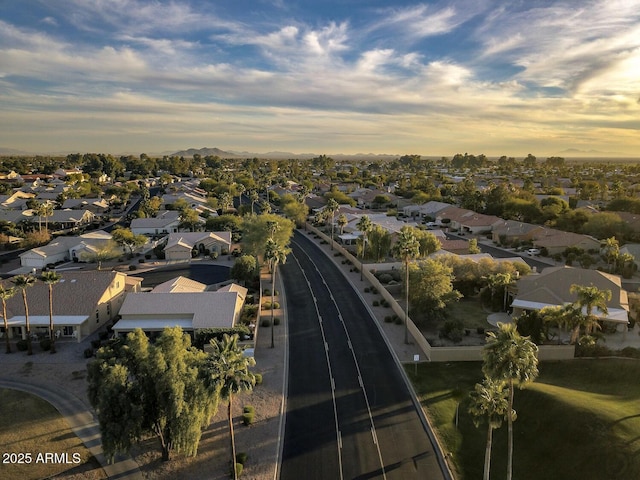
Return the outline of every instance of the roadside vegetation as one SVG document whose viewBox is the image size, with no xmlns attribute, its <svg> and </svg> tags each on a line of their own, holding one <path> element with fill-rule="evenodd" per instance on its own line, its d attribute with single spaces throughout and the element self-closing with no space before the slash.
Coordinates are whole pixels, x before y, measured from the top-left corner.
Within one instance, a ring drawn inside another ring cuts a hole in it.
<svg viewBox="0 0 640 480">
<path fill-rule="evenodd" d="M 560 362 L 544 362 L 539 365 L 540 373 L 536 381 L 515 392 L 517 420 L 514 424 L 514 456 L 513 477 L 522 480 L 561 480 L 572 478 L 587 480 L 600 480 L 608 478 L 640 478 L 640 459 L 637 433 L 640 429 L 640 385 L 637 381 L 640 375 L 640 361 L 620 359 L 583 359 Z M 486 427 L 476 428 L 468 411 L 470 403 L 468 395 L 483 378 L 481 362 L 420 363 L 416 378 L 413 365 L 407 365 L 406 370 L 448 456 L 448 460 L 457 473 L 457 480 L 473 480 L 482 478 L 486 440 Z M 495 480 L 505 479 L 507 453 L 507 427 L 505 422 L 494 431 L 491 468 L 491 478 Z M 459 401 L 458 427 L 454 422 Z M 459 390 L 465 393 L 460 401 Z"/>
</svg>

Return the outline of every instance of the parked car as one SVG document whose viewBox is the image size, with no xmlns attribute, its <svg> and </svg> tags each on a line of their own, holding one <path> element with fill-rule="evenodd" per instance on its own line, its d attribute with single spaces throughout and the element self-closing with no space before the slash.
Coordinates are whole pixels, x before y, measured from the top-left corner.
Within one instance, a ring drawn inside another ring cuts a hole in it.
<svg viewBox="0 0 640 480">
<path fill-rule="evenodd" d="M 535 248 L 531 248 L 525 251 L 530 256 L 536 256 L 540 255 L 541 252 L 540 249 Z"/>
</svg>

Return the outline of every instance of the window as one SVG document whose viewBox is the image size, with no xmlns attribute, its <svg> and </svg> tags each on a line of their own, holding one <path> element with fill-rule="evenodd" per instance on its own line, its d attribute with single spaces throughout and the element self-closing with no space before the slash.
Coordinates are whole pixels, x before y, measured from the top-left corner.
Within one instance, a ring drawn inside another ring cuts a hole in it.
<svg viewBox="0 0 640 480">
<path fill-rule="evenodd" d="M 99 310 L 98 308 L 96 311 L 96 323 L 99 323 L 100 320 L 99 319 L 100 315 Z"/>
</svg>

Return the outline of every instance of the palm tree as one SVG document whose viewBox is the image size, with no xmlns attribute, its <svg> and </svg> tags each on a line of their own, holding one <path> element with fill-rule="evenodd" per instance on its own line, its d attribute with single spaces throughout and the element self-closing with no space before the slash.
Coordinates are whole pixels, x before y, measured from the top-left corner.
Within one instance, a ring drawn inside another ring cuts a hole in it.
<svg viewBox="0 0 640 480">
<path fill-rule="evenodd" d="M 14 296 L 16 292 L 14 288 L 6 288 L 0 284 L 0 299 L 2 303 L 2 313 L 3 317 L 6 343 L 6 352 L 7 354 L 11 353 L 11 349 L 9 335 L 8 322 L 6 308 L 6 300 Z"/>
<path fill-rule="evenodd" d="M 276 271 L 278 264 L 282 264 L 286 263 L 286 259 L 289 249 L 282 247 L 278 243 L 271 239 L 268 239 L 266 244 L 264 258 L 268 263 L 271 271 L 272 277 L 271 302 L 271 348 L 274 348 L 274 302 Z"/>
<path fill-rule="evenodd" d="M 611 290 L 601 290 L 595 286 L 584 286 L 573 284 L 570 288 L 570 292 L 577 294 L 577 298 L 575 305 L 585 310 L 584 326 L 587 335 L 597 328 L 599 328 L 598 317 L 593 314 L 593 309 L 597 308 L 601 311 L 603 315 L 607 315 L 608 311 L 607 302 L 611 301 L 612 295 Z M 575 335 L 579 334 L 580 325 L 575 327 L 578 331 Z"/>
<path fill-rule="evenodd" d="M 51 348 L 50 353 L 52 354 L 56 353 L 53 317 L 53 285 L 60 281 L 61 277 L 57 272 L 51 270 L 41 273 L 40 280 L 44 282 L 48 287 L 49 303 L 49 332 L 51 343 Z"/>
<path fill-rule="evenodd" d="M 253 357 L 245 357 L 238 343 L 239 338 L 237 334 L 231 336 L 224 334 L 221 340 L 213 338 L 210 342 L 213 348 L 212 357 L 215 361 L 216 365 L 216 370 L 215 374 L 220 384 L 220 394 L 221 398 L 228 401 L 228 417 L 232 456 L 232 461 L 234 476 L 234 480 L 237 480 L 236 459 L 235 441 L 233 425 L 232 408 L 233 395 L 246 391 L 252 390 L 255 384 L 255 375 L 249 371 L 249 367 L 255 365 L 255 361 Z"/>
<path fill-rule="evenodd" d="M 36 280 L 32 275 L 17 275 L 12 281 L 16 288 L 20 289 L 22 293 L 23 300 L 25 312 L 25 322 L 27 341 L 28 351 L 28 355 L 32 355 L 31 331 L 30 328 L 28 306 L 26 291 L 27 288 L 33 286 Z"/>
<path fill-rule="evenodd" d="M 348 223 L 348 219 L 344 213 L 342 213 L 338 216 L 337 221 L 337 223 L 340 229 L 340 234 L 343 235 L 344 233 L 344 229 Z"/>
<path fill-rule="evenodd" d="M 260 200 L 258 192 L 254 190 L 252 190 L 249 195 L 249 197 L 251 204 L 251 213 L 253 216 L 254 212 L 254 205 Z"/>
<path fill-rule="evenodd" d="M 331 224 L 331 250 L 333 250 L 334 232 L 334 216 L 339 207 L 339 205 L 335 199 L 330 198 L 325 207 L 325 211 L 329 212 Z"/>
<path fill-rule="evenodd" d="M 48 201 L 44 203 L 43 203 L 41 208 L 41 212 L 45 219 L 45 231 L 48 231 L 48 218 L 53 215 L 53 210 L 54 212 L 53 205 Z"/>
<path fill-rule="evenodd" d="M 501 427 L 502 423 L 507 416 L 509 405 L 508 398 L 508 391 L 505 386 L 504 382 L 496 382 L 489 378 L 485 378 L 481 384 L 476 384 L 474 391 L 470 392 L 469 396 L 471 401 L 468 411 L 472 415 L 475 426 L 479 428 L 484 418 L 488 425 L 484 465 L 484 471 L 483 480 L 489 480 L 490 476 L 490 468 L 493 430 Z"/>
<path fill-rule="evenodd" d="M 266 225 L 267 231 L 269 235 L 269 239 L 272 240 L 274 235 L 279 229 L 279 225 L 277 221 L 271 220 L 267 220 Z"/>
<path fill-rule="evenodd" d="M 238 196 L 238 207 L 239 209 L 242 204 L 242 196 L 246 189 L 245 185 L 241 183 L 239 183 L 235 185 L 236 194 L 237 192 Z"/>
<path fill-rule="evenodd" d="M 361 280 L 363 280 L 363 266 L 364 260 L 366 256 L 365 254 L 367 241 L 367 237 L 369 233 L 373 228 L 373 224 L 370 219 L 367 215 L 363 215 L 359 220 L 356 225 L 358 229 L 362 234 L 362 258 L 360 267 L 361 273 Z"/>
<path fill-rule="evenodd" d="M 221 208 L 221 212 L 224 214 L 226 212 L 233 206 L 233 200 L 229 192 L 224 192 L 220 195 L 219 200 L 219 204 Z"/>
<path fill-rule="evenodd" d="M 515 323 L 504 324 L 498 322 L 498 332 L 488 332 L 487 343 L 483 350 L 483 372 L 486 377 L 498 382 L 506 382 L 509 392 L 509 404 L 507 413 L 508 427 L 508 441 L 507 480 L 512 480 L 513 450 L 513 422 L 515 418 L 513 407 L 514 387 L 516 383 L 522 388 L 525 384 L 534 381 L 538 374 L 538 361 L 537 354 L 538 348 L 528 337 L 524 337 L 519 334 Z"/>
<path fill-rule="evenodd" d="M 420 245 L 413 231 L 410 227 L 403 227 L 398 236 L 394 249 L 395 256 L 401 258 L 404 264 L 405 272 L 405 338 L 404 340 L 405 344 L 409 344 L 408 335 L 409 305 L 409 262 L 419 256 L 419 251 Z"/>
</svg>

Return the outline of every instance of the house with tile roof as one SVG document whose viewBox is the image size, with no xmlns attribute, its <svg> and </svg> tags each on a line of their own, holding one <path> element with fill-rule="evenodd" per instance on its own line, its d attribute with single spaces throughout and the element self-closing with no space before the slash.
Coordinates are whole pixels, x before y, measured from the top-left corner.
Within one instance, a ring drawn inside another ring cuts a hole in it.
<svg viewBox="0 0 640 480">
<path fill-rule="evenodd" d="M 192 251 L 195 250 L 201 253 L 210 252 L 220 254 L 231 251 L 231 237 L 232 233 L 227 231 L 222 231 L 218 232 L 178 232 L 169 234 L 167 240 L 164 250 L 166 259 L 170 261 L 190 261 L 192 257 Z"/>
<path fill-rule="evenodd" d="M 545 228 L 539 225 L 532 224 L 514 220 L 504 220 L 494 224 L 492 231 L 492 240 L 495 242 L 510 244 L 515 241 L 523 242 L 530 241 L 534 239 L 538 235 L 540 235 L 544 232 Z"/>
<path fill-rule="evenodd" d="M 133 219 L 130 225 L 130 228 L 133 233 L 137 235 L 139 234 L 151 236 L 160 235 L 165 235 L 173 232 L 177 232 L 180 224 L 180 212 L 169 210 L 168 211 L 160 211 L 156 217 L 142 218 Z"/>
<path fill-rule="evenodd" d="M 41 269 L 50 264 L 54 264 L 58 262 L 71 261 L 75 258 L 82 259 L 83 253 L 93 253 L 98 249 L 105 246 L 111 239 L 111 234 L 101 230 L 98 230 L 77 236 L 59 236 L 46 245 L 40 246 L 19 254 L 21 266 L 26 267 Z"/>
<path fill-rule="evenodd" d="M 53 286 L 53 309 L 54 329 L 58 338 L 67 338 L 79 341 L 97 330 L 110 324 L 116 317 L 125 298 L 125 293 L 139 291 L 142 279 L 129 276 L 121 271 L 69 271 L 61 272 L 61 280 Z M 26 291 L 29 311 L 29 319 L 32 335 L 43 337 L 48 336 L 49 328 L 49 289 L 45 283 L 38 281 Z M 26 331 L 25 325 L 26 321 L 22 296 L 16 295 L 7 300 L 7 315 L 9 327 L 9 336 L 13 338 L 24 338 Z M 3 280 L 2 285 L 8 288 L 13 286 L 9 280 Z"/>
<path fill-rule="evenodd" d="M 599 251 L 601 242 L 597 239 L 591 236 L 547 228 L 544 228 L 544 230 L 536 234 L 532 244 L 539 249 L 545 248 L 550 256 L 561 253 L 570 247 L 580 248 L 586 251 L 595 250 Z"/>
<path fill-rule="evenodd" d="M 526 310 L 538 310 L 550 306 L 562 306 L 576 302 L 578 296 L 571 292 L 571 285 L 594 286 L 601 290 L 609 290 L 612 294 L 611 300 L 607 303 L 608 310 L 607 314 L 597 309 L 593 313 L 603 320 L 615 323 L 626 327 L 629 317 L 629 304 L 627 291 L 621 287 L 621 280 L 620 276 L 604 273 L 596 270 L 576 268 L 564 266 L 546 268 L 539 274 L 532 274 L 520 278 L 516 285 L 516 294 L 511 306 L 513 310 L 513 316 L 516 317 Z"/>
<path fill-rule="evenodd" d="M 114 325 L 113 330 L 120 335 L 139 328 L 148 333 L 161 331 L 167 327 L 179 326 L 186 332 L 194 333 L 201 329 L 216 328 L 230 328 L 236 325 L 240 317 L 248 289 L 237 285 L 216 291 L 168 291 L 164 287 L 157 291 L 142 293 L 132 293 L 128 294 L 120 310 L 121 319 Z"/>
</svg>

